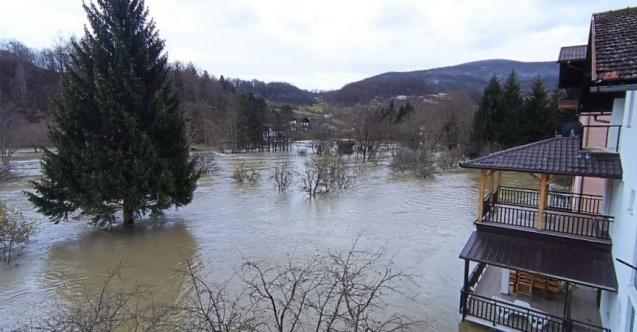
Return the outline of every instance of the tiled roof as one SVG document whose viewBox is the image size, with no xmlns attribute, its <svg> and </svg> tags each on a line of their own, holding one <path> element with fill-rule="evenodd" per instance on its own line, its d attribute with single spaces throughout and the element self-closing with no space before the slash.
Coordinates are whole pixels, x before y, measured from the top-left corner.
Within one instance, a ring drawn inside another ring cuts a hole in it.
<svg viewBox="0 0 637 332">
<path fill-rule="evenodd" d="M 474 231 L 460 254 L 460 258 L 492 265 L 566 280 L 593 287 L 597 287 L 616 292 L 618 286 L 611 253 L 603 250 L 596 250 L 592 247 L 563 245 L 559 243 L 526 238 L 527 237 L 492 233 L 484 231 Z"/>
<path fill-rule="evenodd" d="M 501 151 L 459 164 L 461 167 L 468 168 L 511 171 L 535 173 L 545 173 L 559 175 L 575 175 L 591 177 L 622 179 L 622 169 L 619 154 L 609 153 L 580 153 L 579 137 L 557 137 Z"/>
<path fill-rule="evenodd" d="M 600 79 L 604 81 L 633 80 L 637 80 L 637 7 L 619 10 L 599 13 L 593 15 L 592 35 L 594 36 L 594 55 L 596 70 L 594 80 Z"/>
<path fill-rule="evenodd" d="M 587 59 L 586 58 L 587 52 L 587 45 L 580 45 L 576 46 L 571 46 L 561 47 L 558 62 L 566 61 L 583 60 Z"/>
</svg>

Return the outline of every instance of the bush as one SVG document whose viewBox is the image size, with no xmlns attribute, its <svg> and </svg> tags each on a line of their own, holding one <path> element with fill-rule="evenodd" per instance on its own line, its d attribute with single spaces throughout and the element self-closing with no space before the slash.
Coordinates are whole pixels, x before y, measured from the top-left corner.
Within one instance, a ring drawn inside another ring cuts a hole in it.
<svg viewBox="0 0 637 332">
<path fill-rule="evenodd" d="M 203 173 L 211 175 L 212 174 L 218 172 L 220 168 L 218 167 L 214 158 L 214 154 L 211 152 L 196 152 L 192 154 L 192 158 L 195 162 L 195 169 Z"/>
<path fill-rule="evenodd" d="M 435 169 L 434 165 L 436 160 L 434 151 L 423 147 L 413 150 L 406 147 L 401 147 L 393 152 L 393 158 L 389 168 L 395 173 L 399 172 L 404 173 L 408 171 L 415 175 L 415 176 L 425 178 L 434 173 Z"/>
<path fill-rule="evenodd" d="M 246 163 L 242 161 L 241 165 L 236 168 L 232 176 L 232 178 L 240 182 L 246 182 L 253 183 L 257 181 L 260 177 L 260 173 L 251 165 L 246 165 Z"/>
<path fill-rule="evenodd" d="M 26 220 L 21 213 L 12 209 L 7 207 L 5 203 L 0 200 L 0 249 L 4 262 L 8 263 L 22 255 L 24 247 L 29 238 L 38 232 L 35 224 Z"/>
<path fill-rule="evenodd" d="M 306 160 L 305 165 L 304 173 L 300 174 L 302 186 L 303 190 L 307 192 L 311 198 L 315 197 L 319 194 L 324 194 L 337 189 L 345 189 L 350 187 L 352 180 L 354 176 L 350 174 L 351 170 L 347 166 L 341 157 L 336 155 L 323 154 L 319 156 L 315 155 L 312 159 Z"/>
</svg>

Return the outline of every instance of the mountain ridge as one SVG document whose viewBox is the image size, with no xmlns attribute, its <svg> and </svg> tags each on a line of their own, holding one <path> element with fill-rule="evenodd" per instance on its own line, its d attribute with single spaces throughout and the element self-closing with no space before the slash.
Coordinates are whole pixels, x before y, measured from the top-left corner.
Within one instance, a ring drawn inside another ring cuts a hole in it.
<svg viewBox="0 0 637 332">
<path fill-rule="evenodd" d="M 527 62 L 503 59 L 489 59 L 469 62 L 457 65 L 405 72 L 387 72 L 372 76 L 359 81 L 348 83 L 340 89 L 325 92 L 320 94 L 323 101 L 338 104 L 348 104 L 365 103 L 378 98 L 389 98 L 400 95 L 421 95 L 453 92 L 466 90 L 475 100 L 479 99 L 490 77 L 495 74 L 503 82 L 512 70 L 516 71 L 522 87 L 525 90 L 529 89 L 534 79 L 538 76 L 543 79 L 547 87 L 551 89 L 556 86 L 558 77 L 558 64 L 554 62 Z"/>
</svg>

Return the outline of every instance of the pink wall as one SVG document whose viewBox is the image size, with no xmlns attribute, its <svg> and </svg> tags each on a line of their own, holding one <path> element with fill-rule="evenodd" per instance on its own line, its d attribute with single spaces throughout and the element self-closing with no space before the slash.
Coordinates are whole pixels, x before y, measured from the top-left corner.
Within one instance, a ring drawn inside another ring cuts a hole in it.
<svg viewBox="0 0 637 332">
<path fill-rule="evenodd" d="M 594 195 L 604 195 L 605 179 L 597 178 L 591 178 L 587 177 L 583 178 L 578 176 L 574 178 L 573 191 L 575 193 Z M 608 133 L 608 128 L 584 128 L 583 133 L 583 148 L 602 148 L 606 147 Z M 598 119 L 607 122 L 601 122 L 597 121 L 591 116 L 580 116 L 580 121 L 584 126 L 589 125 L 607 125 L 610 121 L 610 116 L 599 116 Z"/>
</svg>

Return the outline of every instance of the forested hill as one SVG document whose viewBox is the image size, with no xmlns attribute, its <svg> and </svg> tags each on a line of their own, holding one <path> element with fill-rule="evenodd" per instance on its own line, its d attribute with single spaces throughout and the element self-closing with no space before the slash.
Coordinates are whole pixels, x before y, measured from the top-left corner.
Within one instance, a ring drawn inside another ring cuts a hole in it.
<svg viewBox="0 0 637 332">
<path fill-rule="evenodd" d="M 286 82 L 274 82 L 268 83 L 256 80 L 227 79 L 236 91 L 250 93 L 265 99 L 273 106 L 289 104 L 295 106 L 311 105 L 317 103 L 318 97 L 324 102 L 344 105 L 365 104 L 375 100 L 382 100 L 402 95 L 413 96 L 460 91 L 467 91 L 475 101 L 479 100 L 490 76 L 496 74 L 503 80 L 512 70 L 516 71 L 523 89 L 527 90 L 536 76 L 540 76 L 548 88 L 552 88 L 557 84 L 558 64 L 551 62 L 523 62 L 507 60 L 485 60 L 447 67 L 407 72 L 389 72 L 348 84 L 338 90 L 319 93 L 304 90 Z M 70 49 L 70 42 L 47 49 L 39 50 L 31 49 L 15 40 L 0 46 L 0 106 L 9 104 L 20 109 L 32 122 L 42 116 L 46 116 L 51 107 L 50 98 L 59 94 L 59 74 L 64 71 L 63 60 L 69 56 L 65 53 Z M 185 103 L 194 102 L 196 91 L 200 89 L 200 79 L 210 81 L 210 86 L 219 88 L 219 80 L 196 68 L 194 64 L 174 63 L 171 67 L 174 73 L 181 77 L 180 93 Z"/>
<path fill-rule="evenodd" d="M 479 99 L 490 77 L 494 74 L 498 75 L 502 82 L 512 70 L 516 71 L 524 90 L 529 89 L 534 78 L 540 76 L 544 81 L 547 87 L 552 88 L 556 86 L 558 78 L 558 65 L 554 62 L 523 62 L 508 60 L 484 60 L 454 66 L 408 72 L 390 72 L 371 77 L 357 82 L 349 83 L 340 89 L 323 93 L 321 97 L 326 102 L 342 104 L 366 103 L 374 99 L 391 97 L 400 95 L 415 96 L 456 91 L 467 91 L 475 100 Z"/>
<path fill-rule="evenodd" d="M 267 100 L 271 103 L 277 104 L 304 105 L 308 106 L 317 103 L 316 94 L 307 90 L 303 90 L 291 84 L 283 82 L 273 82 L 267 83 L 256 80 L 247 81 L 235 79 L 231 81 L 232 85 L 240 92 L 252 93 L 256 96 L 261 97 Z"/>
</svg>

